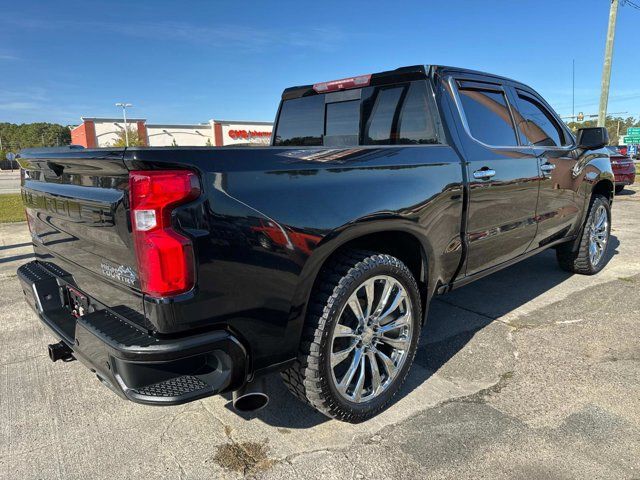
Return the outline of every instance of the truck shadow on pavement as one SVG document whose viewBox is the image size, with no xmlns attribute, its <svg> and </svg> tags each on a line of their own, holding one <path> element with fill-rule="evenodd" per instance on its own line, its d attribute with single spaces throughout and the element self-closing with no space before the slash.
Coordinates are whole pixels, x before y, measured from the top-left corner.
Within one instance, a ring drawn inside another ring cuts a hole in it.
<svg viewBox="0 0 640 480">
<path fill-rule="evenodd" d="M 557 267 L 554 250 L 550 250 L 525 260 L 513 266 L 442 296 L 434 298 L 431 304 L 427 321 L 422 333 L 420 345 L 413 364 L 423 368 L 412 368 L 402 389 L 394 399 L 389 408 L 394 408 L 394 404 L 426 381 L 455 355 L 465 347 L 475 334 L 494 321 L 569 279 L 573 275 Z M 308 428 L 330 420 L 326 417 L 305 405 L 290 394 L 276 373 L 267 380 L 267 392 L 271 400 L 265 409 L 251 413 L 236 413 L 244 419 L 256 418 L 272 426 L 293 429 Z M 607 264 L 618 252 L 619 240 L 612 234 L 607 254 Z M 232 409 L 230 401 L 226 407 Z M 230 394 L 224 397 L 231 400 Z"/>
<path fill-rule="evenodd" d="M 11 245 L 7 245 L 1 246 L 0 244 L 0 251 L 4 250 L 8 250 L 16 248 L 25 247 L 32 245 L 32 242 L 23 242 L 25 243 L 20 243 Z"/>
<path fill-rule="evenodd" d="M 13 255 L 8 257 L 0 258 L 0 264 L 5 263 L 32 258 L 35 257 L 35 253 L 29 253 L 25 254 Z"/>
</svg>

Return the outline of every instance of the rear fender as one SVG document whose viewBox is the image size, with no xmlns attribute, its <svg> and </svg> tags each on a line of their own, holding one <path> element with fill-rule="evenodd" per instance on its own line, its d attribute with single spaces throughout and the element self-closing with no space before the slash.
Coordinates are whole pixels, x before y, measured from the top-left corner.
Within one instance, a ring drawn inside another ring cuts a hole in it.
<svg viewBox="0 0 640 480">
<path fill-rule="evenodd" d="M 323 238 L 306 262 L 300 276 L 300 282 L 296 290 L 292 304 L 292 315 L 297 320 L 294 336 L 299 339 L 302 333 L 308 305 L 317 279 L 324 264 L 329 260 L 332 255 L 351 242 L 376 233 L 403 233 L 408 234 L 415 238 L 421 247 L 422 265 L 420 278 L 415 279 L 427 287 L 424 293 L 425 303 L 430 299 L 438 280 L 436 265 L 433 259 L 437 259 L 431 243 L 422 233 L 419 225 L 402 218 L 391 218 L 387 216 L 383 219 L 368 219 L 344 227 L 335 231 Z"/>
</svg>

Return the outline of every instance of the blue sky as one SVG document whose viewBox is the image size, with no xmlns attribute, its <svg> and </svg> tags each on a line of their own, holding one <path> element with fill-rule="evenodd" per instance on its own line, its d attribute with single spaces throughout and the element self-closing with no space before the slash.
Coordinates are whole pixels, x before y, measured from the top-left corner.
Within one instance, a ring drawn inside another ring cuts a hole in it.
<svg viewBox="0 0 640 480">
<path fill-rule="evenodd" d="M 369 2 L 329 1 L 306 2 L 130 1 L 0 1 L 0 121 L 79 123 L 79 116 L 120 116 L 113 102 L 124 100 L 135 104 L 129 115 L 163 123 L 186 123 L 220 119 L 273 120 L 281 92 L 286 87 L 424 63 L 462 66 L 501 74 L 523 81 L 539 91 L 563 115 L 571 115 L 571 59 L 576 62 L 576 112 L 597 113 L 609 0 L 473 0 Z M 627 111 L 629 116 L 640 116 L 640 11 L 627 6 L 620 8 L 615 48 L 609 112 Z"/>
</svg>

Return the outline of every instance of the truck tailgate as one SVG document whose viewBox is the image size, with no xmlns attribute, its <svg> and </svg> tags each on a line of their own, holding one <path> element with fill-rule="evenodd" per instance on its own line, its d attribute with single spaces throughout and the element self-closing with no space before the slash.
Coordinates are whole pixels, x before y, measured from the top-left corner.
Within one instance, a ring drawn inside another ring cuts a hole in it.
<svg viewBox="0 0 640 480">
<path fill-rule="evenodd" d="M 128 171 L 122 159 L 123 149 L 103 150 L 57 150 L 47 154 L 40 150 L 34 155 L 27 151 L 21 153 L 21 164 L 23 168 L 22 193 L 37 260 L 54 264 L 72 276 L 75 284 L 84 292 L 109 307 L 123 309 L 140 323 L 144 324 L 143 305 L 128 212 Z"/>
</svg>

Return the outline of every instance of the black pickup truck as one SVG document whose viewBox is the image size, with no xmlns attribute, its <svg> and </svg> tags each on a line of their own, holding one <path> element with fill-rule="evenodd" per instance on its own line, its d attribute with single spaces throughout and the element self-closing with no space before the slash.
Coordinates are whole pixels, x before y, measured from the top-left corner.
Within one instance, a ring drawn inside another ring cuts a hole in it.
<svg viewBox="0 0 640 480">
<path fill-rule="evenodd" d="M 292 88 L 283 91 L 271 146 L 262 148 L 120 148 L 88 150 L 74 147 L 21 152 L 22 194 L 37 259 L 17 270 L 26 300 L 61 342 L 48 346 L 52 360 L 80 360 L 106 385 L 126 399 L 153 405 L 177 404 L 224 392 L 234 392 L 235 407 L 246 410 L 262 407 L 268 399 L 264 390 L 265 373 L 279 371 L 293 394 L 330 417 L 352 422 L 368 419 L 386 407 L 403 382 L 414 357 L 430 299 L 549 248 L 555 248 L 560 266 L 574 273 L 595 274 L 606 264 L 614 184 L 603 128 L 582 129 L 576 139 L 541 96 L 525 84 L 490 74 L 443 66 L 417 66 Z"/>
</svg>

